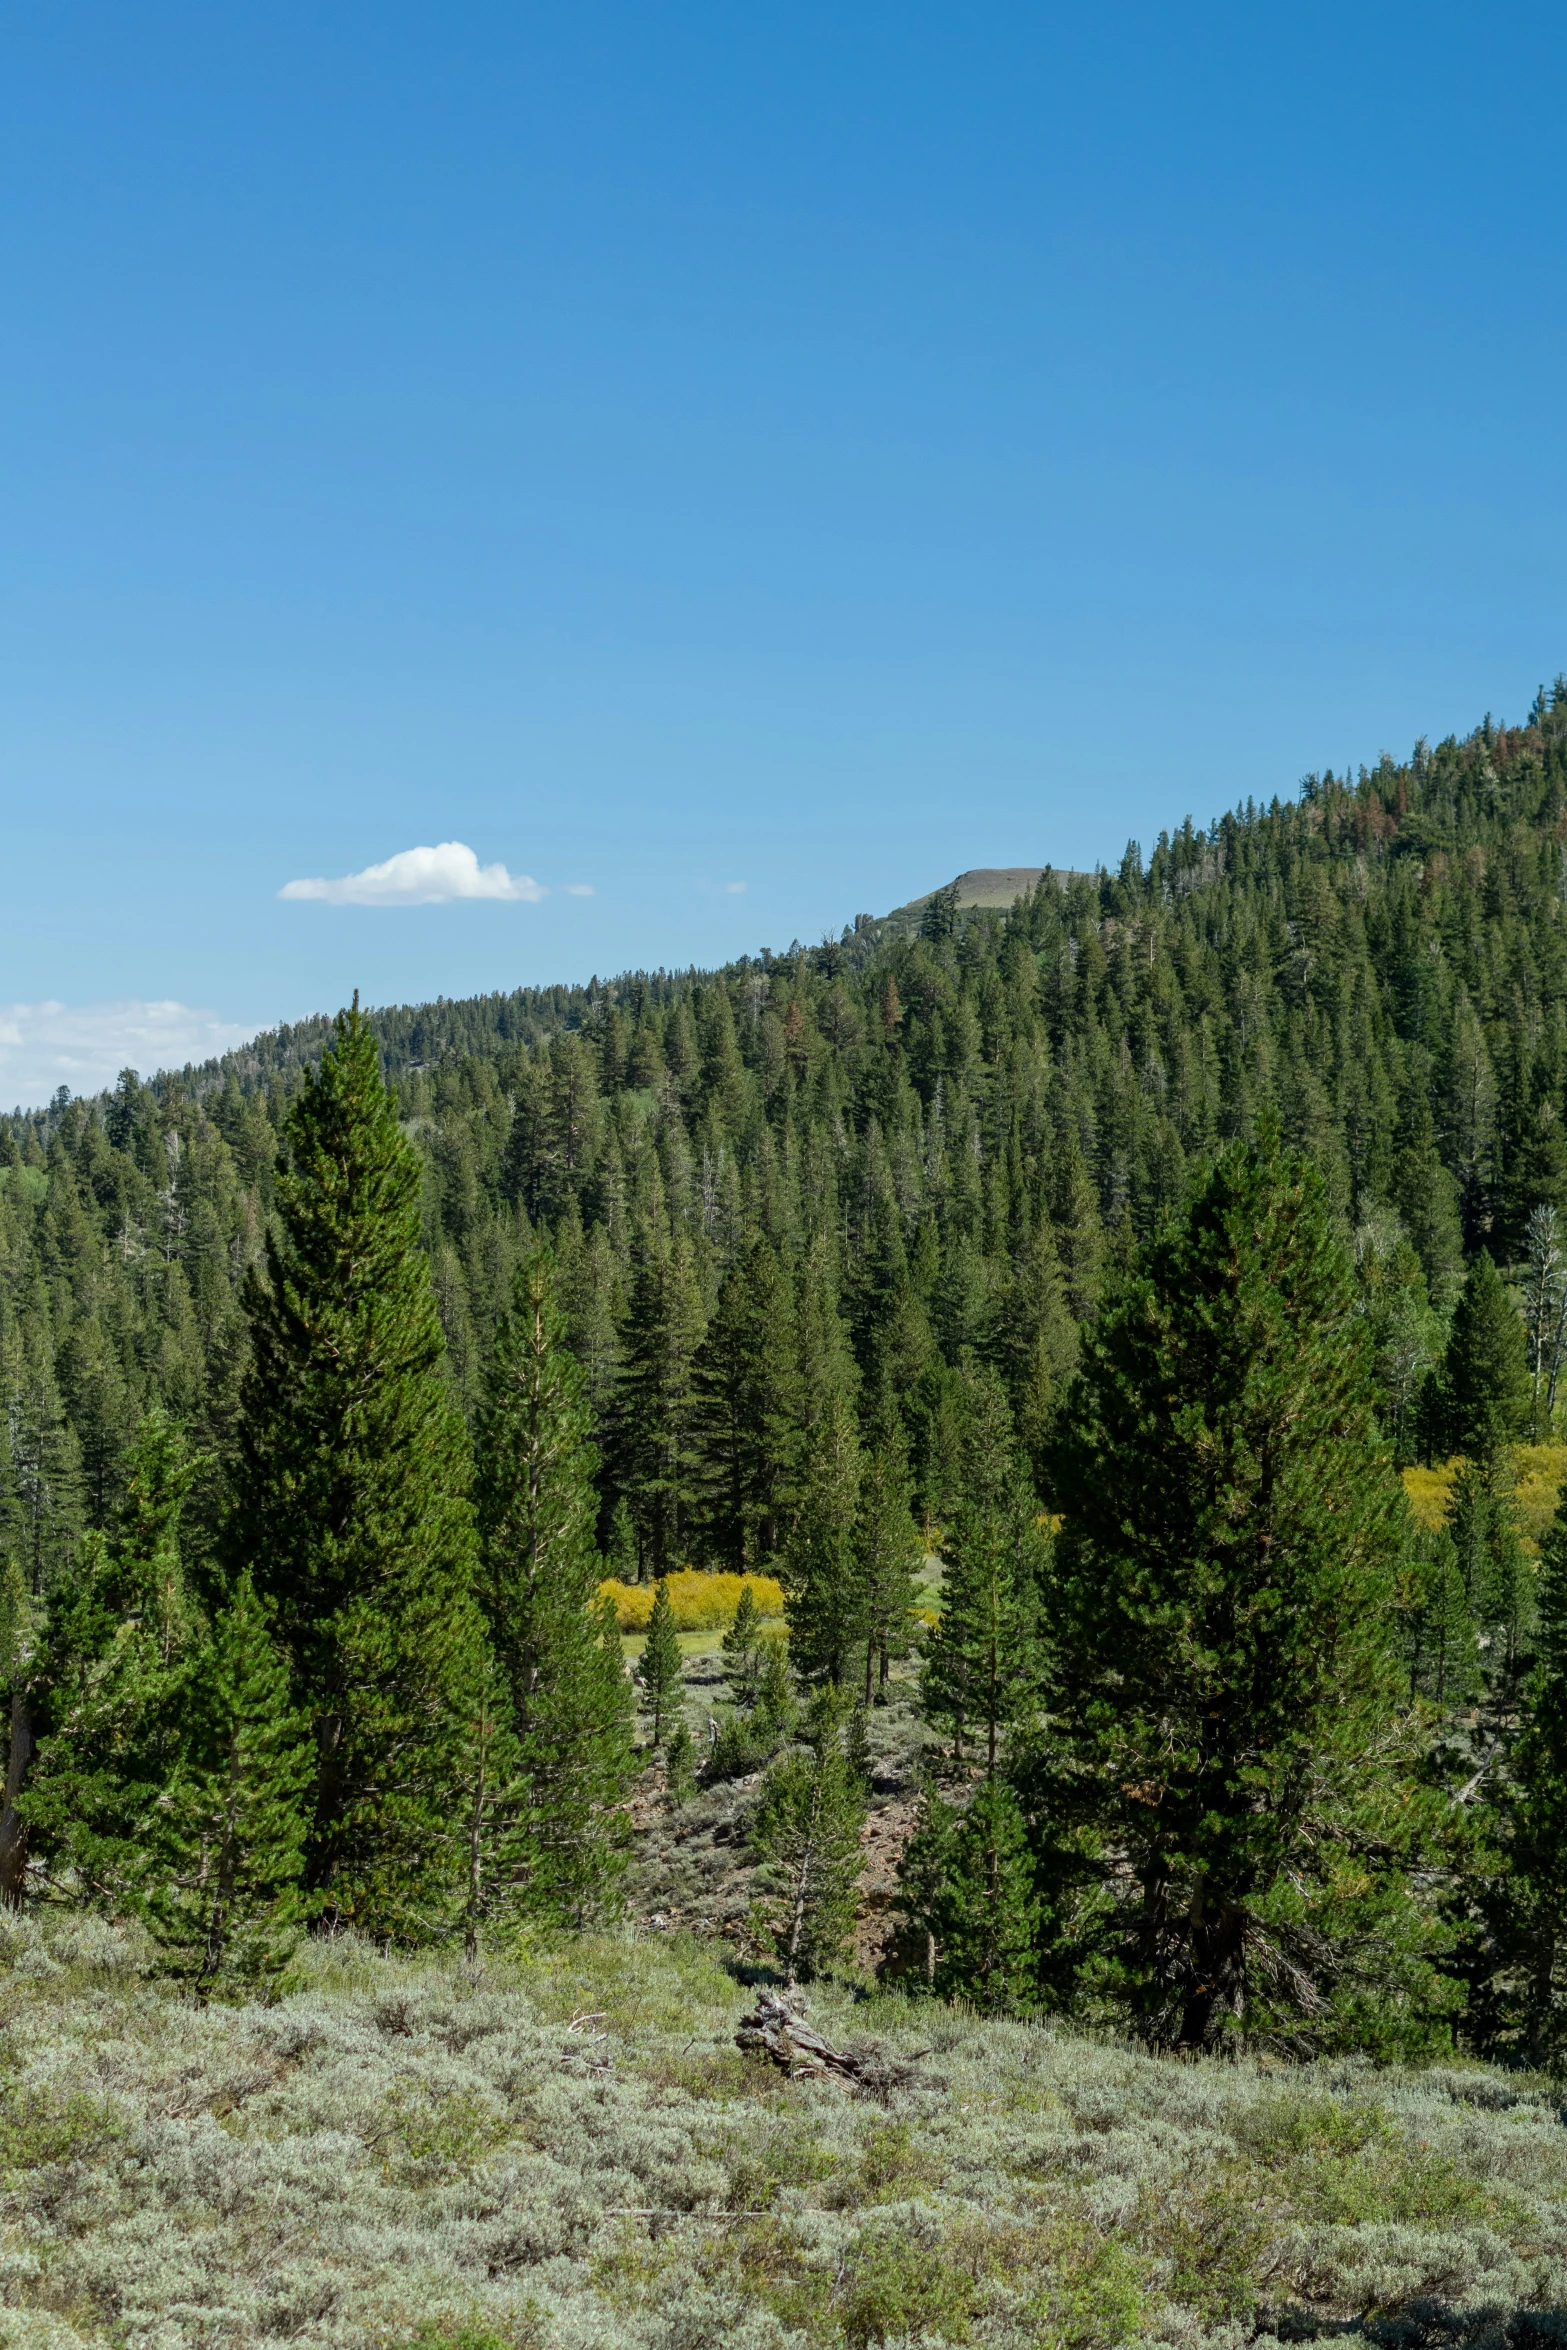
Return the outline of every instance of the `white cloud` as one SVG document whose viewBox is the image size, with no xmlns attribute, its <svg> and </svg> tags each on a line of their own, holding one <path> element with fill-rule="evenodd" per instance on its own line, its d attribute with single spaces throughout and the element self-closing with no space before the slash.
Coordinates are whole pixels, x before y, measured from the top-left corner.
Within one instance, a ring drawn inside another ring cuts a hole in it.
<svg viewBox="0 0 1567 2350">
<path fill-rule="evenodd" d="M 442 903 L 457 899 L 518 900 L 539 901 L 547 892 L 528 875 L 512 876 L 501 862 L 481 867 L 472 848 L 452 840 L 433 847 L 421 846 L 399 853 L 360 872 L 335 879 L 295 879 L 285 884 L 277 894 L 284 900 L 311 900 L 335 904 L 395 906 Z"/>
<path fill-rule="evenodd" d="M 741 894 L 745 892 L 747 885 L 744 881 L 732 881 L 724 885 L 725 894 Z"/>
<path fill-rule="evenodd" d="M 92 1094 L 114 1083 L 122 1067 L 133 1066 L 144 1076 L 214 1057 L 250 1039 L 261 1023 L 236 1024 L 174 1001 L 121 1001 L 70 1007 L 56 1001 L 0 1005 L 0 1103 L 28 1108 L 44 1107 L 63 1083 L 75 1094 Z"/>
<path fill-rule="evenodd" d="M 580 884 L 565 884 L 565 894 L 582 897 L 589 897 L 595 894 L 594 885 Z"/>
</svg>

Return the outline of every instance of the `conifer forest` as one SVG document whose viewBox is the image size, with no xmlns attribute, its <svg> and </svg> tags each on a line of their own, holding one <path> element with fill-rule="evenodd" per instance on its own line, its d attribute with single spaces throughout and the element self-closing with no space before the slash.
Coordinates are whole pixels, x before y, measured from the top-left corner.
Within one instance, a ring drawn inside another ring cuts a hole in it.
<svg viewBox="0 0 1567 2350">
<path fill-rule="evenodd" d="M 1116 870 L 1044 874 L 1009 910 L 964 906 L 956 886 L 822 942 L 732 964 L 306 1022 L 206 1066 L 0 1120 L 0 1638 L 8 1738 L 0 1860 L 10 2001 L 60 2001 L 59 2097 L 0 2094 L 6 2175 L 55 2178 L 32 2306 L 68 2341 L 669 2344 L 1212 2342 L 1406 2313 L 1404 2343 L 1488 2338 L 1461 2313 L 1567 2302 L 1558 2112 L 1567 2013 L 1567 680 L 1528 714 L 1128 848 Z M 444 2247 L 405 2307 L 372 2295 L 346 2212 L 250 2284 L 220 2185 L 178 2185 L 149 2133 L 198 2108 L 223 2160 L 344 2131 L 387 2240 Z M 206 2228 L 226 2284 L 107 2285 L 82 2250 L 134 2141 L 164 2262 Z M 734 2022 L 759 1987 L 837 2046 L 823 2063 L 734 2052 Z"/>
</svg>

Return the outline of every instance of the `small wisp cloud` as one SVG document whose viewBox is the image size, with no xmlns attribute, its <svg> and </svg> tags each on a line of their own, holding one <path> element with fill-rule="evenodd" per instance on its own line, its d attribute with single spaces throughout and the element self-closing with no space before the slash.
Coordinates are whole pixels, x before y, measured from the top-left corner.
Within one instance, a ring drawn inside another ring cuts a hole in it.
<svg viewBox="0 0 1567 2350">
<path fill-rule="evenodd" d="M 173 1000 L 132 1000 L 71 1006 L 53 1001 L 0 1004 L 0 1102 L 30 1109 L 45 1106 L 63 1083 L 74 1094 L 91 1094 L 114 1083 L 122 1067 L 133 1066 L 144 1076 L 213 1058 L 253 1037 L 260 1023 L 235 1023 Z"/>
<path fill-rule="evenodd" d="M 282 900 L 308 900 L 337 905 L 404 906 L 447 903 L 456 900 L 539 901 L 547 892 L 527 874 L 512 875 L 502 862 L 481 866 L 473 849 L 462 842 L 451 841 L 432 846 L 420 846 L 398 853 L 383 862 L 339 878 L 305 878 L 288 881 L 277 894 Z"/>
</svg>

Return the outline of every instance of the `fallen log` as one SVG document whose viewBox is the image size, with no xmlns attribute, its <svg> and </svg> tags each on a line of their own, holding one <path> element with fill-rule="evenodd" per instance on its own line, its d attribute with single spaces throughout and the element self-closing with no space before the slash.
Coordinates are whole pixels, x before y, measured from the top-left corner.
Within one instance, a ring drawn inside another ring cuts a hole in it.
<svg viewBox="0 0 1567 2350">
<path fill-rule="evenodd" d="M 943 2084 L 917 2071 L 918 2058 L 930 2053 L 929 2049 L 918 2051 L 914 2059 L 897 2060 L 876 2042 L 849 2051 L 834 2048 L 804 2020 L 805 2002 L 796 1994 L 767 1990 L 760 1992 L 755 2009 L 742 2019 L 734 2038 L 743 2051 L 761 2053 L 790 2077 L 832 2077 L 840 2079 L 857 2094 L 883 2098 L 896 2089 L 908 2087 L 938 2087 Z"/>
</svg>

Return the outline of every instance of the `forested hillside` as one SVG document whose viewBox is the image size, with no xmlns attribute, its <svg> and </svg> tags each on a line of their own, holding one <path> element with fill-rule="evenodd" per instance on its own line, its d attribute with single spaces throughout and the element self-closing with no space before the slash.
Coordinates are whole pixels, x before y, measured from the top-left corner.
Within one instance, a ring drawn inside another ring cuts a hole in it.
<svg viewBox="0 0 1567 2350">
<path fill-rule="evenodd" d="M 860 920 L 838 941 L 728 966 L 306 1025 L 205 1070 L 8 1121 L 0 1132 L 0 1507 L 14 1732 L 0 1876 L 121 1902 L 154 1820 L 166 1876 L 135 1897 L 174 1949 L 189 1945 L 232 1767 L 253 1810 L 253 1972 L 309 1916 L 409 1938 L 461 1929 L 473 1948 L 512 1902 L 580 1919 L 613 1892 L 628 1757 L 618 1655 L 591 1598 L 599 1576 L 660 1584 L 640 1676 L 668 1786 L 774 1764 L 750 1831 L 773 1887 L 757 1914 L 792 1973 L 828 1970 L 845 1946 L 866 1770 L 863 1709 L 917 1689 L 937 1764 L 904 1865 L 904 1978 L 998 2007 L 1130 2016 L 1155 2044 L 1212 2046 L 1242 2011 L 1279 2046 L 1420 2053 L 1458 2027 L 1496 2047 L 1554 2047 L 1563 1905 L 1549 1859 L 1567 1728 L 1551 1710 L 1567 1653 L 1567 1524 L 1547 1533 L 1539 1571 L 1518 1543 L 1511 1448 L 1552 1434 L 1567 1317 L 1567 680 L 1518 727 L 1496 727 L 1167 836 L 1102 875 L 1045 876 L 1006 913 L 934 893 L 911 925 Z M 664 1577 L 688 1565 L 782 1576 L 789 1654 L 737 1637 L 722 1751 L 692 1758 Z M 1417 1538 L 1388 1463 L 1460 1456 L 1444 1528 Z M 212 1709 L 199 1769 L 170 1726 L 194 1688 Z M 922 1555 L 941 1559 L 940 1603 L 917 1604 Z"/>
<path fill-rule="evenodd" d="M 705 1484 L 690 1367 L 729 1273 L 759 1234 L 793 1279 L 831 1292 L 863 1385 L 893 1378 L 925 1482 L 938 1478 L 943 1376 L 967 1349 L 995 1354 L 1025 1415 L 1070 1368 L 1106 1262 L 1153 1228 L 1194 1157 L 1276 1105 L 1285 1138 L 1315 1159 L 1359 1248 L 1393 1416 L 1437 1354 L 1466 1256 L 1483 1246 L 1509 1267 L 1525 1258 L 1528 1212 L 1567 1185 L 1567 693 L 1559 686 L 1520 728 L 1493 727 L 1349 779 L 1309 778 L 1297 803 L 1239 810 L 1204 831 L 1185 825 L 1112 875 L 1042 886 L 1008 916 L 928 907 L 922 937 L 879 945 L 863 936 L 729 968 L 373 1015 L 424 1170 L 424 1226 L 459 1394 L 471 1401 L 510 1266 L 535 1225 L 556 1235 L 574 1338 L 612 1445 L 605 1518 L 619 1497 L 654 1541 L 642 1411 L 627 1402 L 659 1341 L 670 1446 L 657 1478 L 685 1547 L 754 1541 L 708 1509 L 709 1532 L 685 1534 Z M 328 1031 L 324 1022 L 259 1041 L 224 1067 L 7 1122 L 0 1136 L 0 1332 L 7 1396 L 6 1533 L 36 1572 L 119 1507 L 129 1435 L 151 1397 L 218 1436 L 242 1352 L 237 1290 L 269 1216 L 285 1104 Z"/>
</svg>

